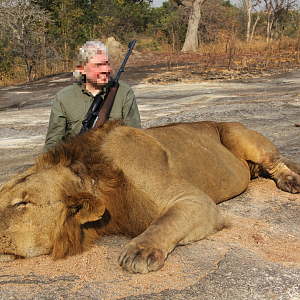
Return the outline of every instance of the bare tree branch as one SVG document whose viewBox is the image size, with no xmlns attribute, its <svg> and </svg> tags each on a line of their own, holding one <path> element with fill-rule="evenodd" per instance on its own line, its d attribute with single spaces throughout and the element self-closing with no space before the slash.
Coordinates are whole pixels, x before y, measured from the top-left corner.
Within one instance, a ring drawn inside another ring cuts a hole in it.
<svg viewBox="0 0 300 300">
<path fill-rule="evenodd" d="M 35 68 L 39 59 L 46 57 L 45 32 L 45 24 L 51 21 L 50 15 L 40 8 L 25 0 L 3 0 L 0 5 L 0 27 L 4 35 L 9 42 L 10 47 L 10 51 L 12 55 L 20 57 L 24 59 L 27 67 L 28 79 L 29 81 L 31 70 L 35 69 Z"/>
</svg>

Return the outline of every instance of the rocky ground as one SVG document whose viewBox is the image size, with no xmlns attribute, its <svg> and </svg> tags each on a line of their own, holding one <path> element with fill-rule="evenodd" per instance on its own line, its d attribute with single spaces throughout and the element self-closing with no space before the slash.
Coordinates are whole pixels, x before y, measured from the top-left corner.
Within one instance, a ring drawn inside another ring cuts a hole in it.
<svg viewBox="0 0 300 300">
<path fill-rule="evenodd" d="M 300 196 L 279 191 L 272 180 L 260 178 L 253 181 L 245 193 L 220 205 L 221 210 L 232 221 L 232 227 L 218 233 L 203 241 L 175 249 L 169 256 L 164 267 L 158 272 L 145 275 L 128 274 L 117 265 L 117 258 L 121 249 L 128 240 L 119 236 L 102 238 L 89 252 L 54 262 L 46 256 L 0 264 L 0 299 L 224 299 L 300 299 Z M 152 56 L 153 65 L 129 66 L 121 79 L 133 85 L 141 114 L 143 128 L 177 122 L 190 122 L 207 120 L 222 121 L 237 121 L 263 134 L 275 143 L 283 155 L 300 162 L 299 149 L 299 125 L 300 93 L 300 71 L 280 68 L 270 70 L 256 78 L 243 78 L 252 76 L 234 76 L 238 71 L 230 73 L 233 77 L 203 79 L 203 73 L 192 74 L 195 62 L 178 62 L 178 66 L 168 63 L 168 58 L 156 58 Z M 34 163 L 34 159 L 42 150 L 53 96 L 61 88 L 71 83 L 70 74 L 61 74 L 29 83 L 0 88 L 0 186 L 15 173 L 22 171 Z"/>
</svg>

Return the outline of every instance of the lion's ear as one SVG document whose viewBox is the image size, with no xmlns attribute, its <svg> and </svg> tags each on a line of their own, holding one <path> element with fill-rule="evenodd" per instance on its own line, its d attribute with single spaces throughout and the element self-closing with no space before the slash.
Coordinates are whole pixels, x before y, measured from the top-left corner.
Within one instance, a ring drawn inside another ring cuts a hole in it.
<svg viewBox="0 0 300 300">
<path fill-rule="evenodd" d="M 81 162 L 80 161 L 75 161 L 71 166 L 70 164 L 69 169 L 77 175 L 80 176 L 87 173 L 87 169 L 85 165 Z"/>
<path fill-rule="evenodd" d="M 101 218 L 105 211 L 105 205 L 101 199 L 95 197 L 89 193 L 85 192 L 77 192 L 67 198 L 65 202 L 68 208 L 69 214 L 73 215 L 75 220 L 80 224 L 84 224 L 88 222 L 92 222 L 101 219 Z"/>
</svg>

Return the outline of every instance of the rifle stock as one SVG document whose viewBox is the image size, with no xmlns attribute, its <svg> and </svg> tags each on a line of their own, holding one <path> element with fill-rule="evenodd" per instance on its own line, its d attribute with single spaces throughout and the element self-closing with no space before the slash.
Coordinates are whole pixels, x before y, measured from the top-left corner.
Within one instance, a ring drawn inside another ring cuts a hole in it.
<svg viewBox="0 0 300 300">
<path fill-rule="evenodd" d="M 107 96 L 103 104 L 99 113 L 98 118 L 93 128 L 95 128 L 103 124 L 108 118 L 110 114 L 118 88 L 118 84 L 119 85 L 117 82 L 116 86 L 110 88 L 109 94 Z"/>
</svg>

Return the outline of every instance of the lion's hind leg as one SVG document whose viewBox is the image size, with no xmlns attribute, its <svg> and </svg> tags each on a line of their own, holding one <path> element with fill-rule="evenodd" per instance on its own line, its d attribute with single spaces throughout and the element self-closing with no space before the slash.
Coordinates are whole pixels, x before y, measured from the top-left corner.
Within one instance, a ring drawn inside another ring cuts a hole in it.
<svg viewBox="0 0 300 300">
<path fill-rule="evenodd" d="M 235 155 L 248 165 L 250 172 L 252 178 L 256 177 L 265 172 L 267 172 L 271 178 L 275 180 L 278 188 L 284 191 L 292 193 L 300 193 L 300 177 L 298 173 L 300 173 L 300 165 L 280 156 L 279 152 L 274 144 L 262 135 L 255 131 L 248 129 L 241 124 L 233 122 L 229 123 L 218 123 L 218 127 L 221 143 Z"/>
</svg>

